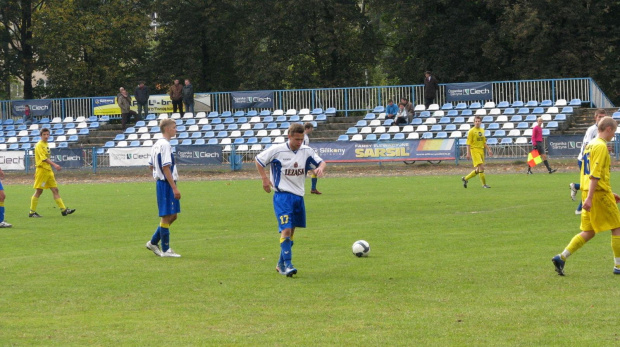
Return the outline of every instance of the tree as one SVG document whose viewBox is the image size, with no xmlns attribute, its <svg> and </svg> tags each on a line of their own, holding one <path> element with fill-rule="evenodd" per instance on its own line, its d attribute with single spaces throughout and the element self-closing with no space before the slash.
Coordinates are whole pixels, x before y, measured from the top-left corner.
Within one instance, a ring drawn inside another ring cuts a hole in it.
<svg viewBox="0 0 620 347">
<path fill-rule="evenodd" d="M 52 97 L 71 97 L 108 95 L 116 93 L 119 87 L 124 86 L 130 91 L 142 77 L 136 74 L 140 67 L 145 64 L 151 35 L 149 11 L 147 4 L 140 1 L 114 0 L 60 0 L 52 2 L 38 13 L 35 29 L 40 33 L 35 39 L 39 52 L 40 64 L 48 78 L 47 88 L 40 87 L 40 95 Z"/>
</svg>

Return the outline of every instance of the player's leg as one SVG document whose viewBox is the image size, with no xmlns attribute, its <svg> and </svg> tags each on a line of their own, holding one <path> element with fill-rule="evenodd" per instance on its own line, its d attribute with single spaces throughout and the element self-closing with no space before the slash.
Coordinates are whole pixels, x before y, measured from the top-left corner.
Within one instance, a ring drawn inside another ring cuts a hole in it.
<svg viewBox="0 0 620 347">
<path fill-rule="evenodd" d="M 612 249 L 614 256 L 614 261 L 615 265 L 614 268 L 613 273 L 616 274 L 620 275 L 620 228 L 617 228 L 612 230 L 611 243 Z"/>
<path fill-rule="evenodd" d="M 480 178 L 483 188 L 490 188 L 490 187 L 486 185 L 486 177 L 484 171 L 484 165 L 482 164 L 481 163 L 478 167 L 478 174 Z"/>
<path fill-rule="evenodd" d="M 280 234 L 280 254 L 277 266 L 276 268 L 280 274 L 291 276 L 297 272 L 292 265 L 292 242 L 291 238 L 294 233 L 293 217 L 294 213 L 294 194 L 286 193 L 275 193 L 273 198 L 274 210 L 278 223 L 278 227 Z"/>
<path fill-rule="evenodd" d="M 551 174 L 557 171 L 557 169 L 552 169 L 549 164 L 547 160 L 547 156 L 545 152 L 544 154 L 544 148 L 541 144 L 540 148 L 542 149 L 540 151 L 543 162 L 547 169 L 550 174 Z"/>
<path fill-rule="evenodd" d="M 54 200 L 58 207 L 60 208 L 62 216 L 66 216 L 71 214 L 75 212 L 75 209 L 71 209 L 66 207 L 64 203 L 62 198 L 60 196 L 59 191 L 57 187 L 51 187 L 50 189 L 53 195 Z"/>
<path fill-rule="evenodd" d="M 317 186 L 318 178 L 316 174 L 312 170 L 311 179 L 311 193 L 314 194 L 319 194 L 317 195 L 323 194 L 317 190 Z"/>
<path fill-rule="evenodd" d="M 557 255 L 552 258 L 553 263 L 556 271 L 559 275 L 564 276 L 564 266 L 566 261 L 569 256 L 573 254 L 578 250 L 597 234 L 592 230 L 587 230 L 575 235 L 566 247 L 564 251 Z"/>
<path fill-rule="evenodd" d="M 5 209 L 4 204 L 6 196 L 1 181 L 0 184 L 0 228 L 8 228 L 12 227 L 12 225 L 4 220 L 5 216 Z"/>
</svg>

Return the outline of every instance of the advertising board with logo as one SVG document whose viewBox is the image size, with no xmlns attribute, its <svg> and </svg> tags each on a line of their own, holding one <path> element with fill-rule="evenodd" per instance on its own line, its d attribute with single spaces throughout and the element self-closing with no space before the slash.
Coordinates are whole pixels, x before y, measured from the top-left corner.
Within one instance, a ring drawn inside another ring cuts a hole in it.
<svg viewBox="0 0 620 347">
<path fill-rule="evenodd" d="M 273 108 L 274 100 L 274 91 L 254 91 L 252 92 L 231 92 L 232 104 L 233 109 L 259 108 Z"/>
<path fill-rule="evenodd" d="M 546 138 L 547 142 L 548 154 L 554 157 L 573 157 L 577 158 L 581 149 L 583 137 L 582 135 L 565 135 L 563 136 L 549 136 Z"/>
<path fill-rule="evenodd" d="M 455 159 L 455 139 L 425 139 L 423 140 L 418 140 L 375 142 L 321 142 L 311 143 L 311 147 L 315 150 L 320 157 L 327 162 L 362 162 L 385 161 L 435 160 L 451 160 Z"/>
<path fill-rule="evenodd" d="M 178 164 L 193 165 L 221 165 L 223 160 L 222 155 L 222 146 L 198 145 L 180 145 L 176 147 L 176 152 L 175 159 Z"/>
<path fill-rule="evenodd" d="M 110 162 L 110 167 L 142 166 L 148 166 L 150 157 L 151 147 L 137 147 L 135 148 L 110 148 L 108 151 Z"/>
<path fill-rule="evenodd" d="M 99 97 L 93 99 L 93 109 L 94 115 L 119 115 L 121 112 L 120 108 L 117 103 L 116 97 Z M 172 101 L 168 95 L 150 95 L 148 103 L 148 113 L 173 113 Z M 195 94 L 194 99 L 194 112 L 211 112 L 211 97 L 207 94 Z M 132 95 L 132 103 L 131 110 L 137 112 L 137 103 Z"/>
<path fill-rule="evenodd" d="M 42 116 L 52 116 L 52 100 L 19 100 L 17 101 L 12 101 L 12 115 L 18 117 L 23 117 L 25 114 L 25 106 L 28 105 L 30 109 L 30 114 L 35 117 Z"/>
<path fill-rule="evenodd" d="M 0 168 L 3 170 L 25 170 L 25 166 L 24 151 L 0 151 Z"/>
<path fill-rule="evenodd" d="M 55 163 L 59 165 L 63 168 L 80 168 L 84 166 L 84 150 L 79 148 L 75 149 L 62 149 L 56 148 L 50 150 L 51 158 Z"/>
<path fill-rule="evenodd" d="M 473 82 L 471 83 L 466 83 L 446 84 L 445 91 L 446 89 L 446 102 L 470 101 L 487 100 L 492 100 L 492 82 Z"/>
</svg>

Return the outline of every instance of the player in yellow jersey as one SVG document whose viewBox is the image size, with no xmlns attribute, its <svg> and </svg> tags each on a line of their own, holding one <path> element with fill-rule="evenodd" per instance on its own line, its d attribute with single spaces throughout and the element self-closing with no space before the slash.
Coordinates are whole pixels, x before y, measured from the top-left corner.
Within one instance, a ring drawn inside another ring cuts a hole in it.
<svg viewBox="0 0 620 347">
<path fill-rule="evenodd" d="M 489 156 L 492 156 L 492 152 L 486 143 L 486 139 L 483 128 L 481 128 L 482 119 L 479 115 L 474 118 L 474 127 L 468 132 L 467 143 L 467 152 L 466 156 L 467 160 L 472 159 L 474 168 L 472 172 L 466 176 L 462 177 L 463 186 L 467 189 L 468 180 L 479 174 L 483 188 L 491 188 L 486 184 L 486 180 L 484 172 L 484 150 L 486 149 Z"/>
<path fill-rule="evenodd" d="M 610 117 L 604 117 L 598 124 L 598 137 L 587 145 L 582 158 L 581 179 L 583 210 L 581 217 L 580 233 L 574 236 L 563 252 L 553 257 L 552 261 L 558 274 L 564 277 L 564 266 L 567 258 L 583 246 L 599 232 L 611 229 L 611 242 L 615 263 L 613 273 L 620 275 L 620 212 L 616 204 L 620 201 L 620 196 L 612 192 L 610 182 L 610 157 L 607 144 L 614 136 L 618 123 Z"/>
<path fill-rule="evenodd" d="M 53 166 L 57 171 L 61 171 L 61 167 L 50 159 L 50 151 L 48 143 L 48 139 L 50 135 L 50 129 L 44 128 L 40 130 L 41 140 L 35 145 L 35 164 L 36 166 L 34 186 L 35 192 L 31 199 L 29 218 L 38 218 L 42 217 L 36 212 L 39 198 L 45 188 L 51 190 L 55 201 L 61 211 L 62 216 L 66 216 L 75 212 L 75 209 L 66 208 L 57 188 L 57 183 L 52 168 Z"/>
</svg>

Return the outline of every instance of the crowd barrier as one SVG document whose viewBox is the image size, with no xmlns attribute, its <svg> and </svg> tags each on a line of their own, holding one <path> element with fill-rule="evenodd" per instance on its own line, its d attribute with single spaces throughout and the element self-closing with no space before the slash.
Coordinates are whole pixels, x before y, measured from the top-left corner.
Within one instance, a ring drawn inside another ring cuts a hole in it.
<svg viewBox="0 0 620 347">
<path fill-rule="evenodd" d="M 453 161 L 457 164 L 465 159 L 466 146 L 455 139 L 423 139 L 421 140 L 390 141 L 326 142 L 311 143 L 311 147 L 327 162 L 342 163 L 403 162 L 426 161 L 432 162 Z M 94 173 L 103 168 L 148 167 L 150 156 L 150 147 L 120 148 L 111 148 L 101 154 L 98 147 L 86 148 L 51 149 L 51 159 L 65 169 L 83 169 L 90 170 Z M 233 144 L 230 151 L 224 151 L 223 147 L 218 145 L 191 146 L 175 146 L 175 161 L 178 166 L 211 167 L 220 169 L 241 170 L 243 163 L 253 163 L 258 151 L 237 151 Z M 563 135 L 544 138 L 548 155 L 552 158 L 576 158 L 581 148 L 582 135 Z M 6 171 L 18 171 L 33 172 L 35 167 L 33 150 L 26 151 L 0 151 L 0 167 Z M 517 144 L 503 145 L 499 144 L 490 146 L 494 154 L 489 160 L 501 159 L 508 160 L 525 159 L 532 148 L 530 144 Z M 612 156 L 620 161 L 620 139 L 613 140 Z"/>
</svg>

